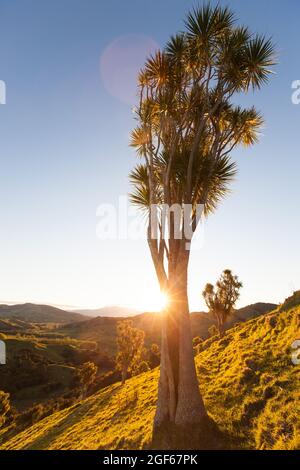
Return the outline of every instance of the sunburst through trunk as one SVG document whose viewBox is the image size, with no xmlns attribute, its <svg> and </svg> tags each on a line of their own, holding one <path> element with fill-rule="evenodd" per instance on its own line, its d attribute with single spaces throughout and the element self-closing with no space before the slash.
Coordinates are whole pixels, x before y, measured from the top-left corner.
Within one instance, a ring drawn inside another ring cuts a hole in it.
<svg viewBox="0 0 300 470">
<path fill-rule="evenodd" d="M 153 443 L 154 447 L 165 448 L 173 447 L 183 439 L 178 437 L 188 432 L 189 436 L 191 431 L 190 426 L 199 426 L 207 417 L 202 398 L 199 391 L 199 387 L 195 368 L 189 314 L 189 309 L 187 291 L 187 279 L 188 253 L 186 253 L 169 277 L 168 286 L 169 303 L 167 309 L 163 312 L 161 350 L 161 363 L 158 396 L 158 403 L 154 422 Z"/>
</svg>

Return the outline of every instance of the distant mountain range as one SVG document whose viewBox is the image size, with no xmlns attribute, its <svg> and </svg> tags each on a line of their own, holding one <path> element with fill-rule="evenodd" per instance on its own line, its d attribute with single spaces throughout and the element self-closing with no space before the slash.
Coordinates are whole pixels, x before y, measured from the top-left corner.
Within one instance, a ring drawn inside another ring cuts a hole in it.
<svg viewBox="0 0 300 470">
<path fill-rule="evenodd" d="M 66 323 L 86 321 L 89 317 L 76 312 L 70 312 L 54 307 L 47 305 L 41 305 L 30 303 L 23 304 L 11 305 L 0 304 L 0 319 L 11 319 L 19 320 L 31 323 Z"/>
<path fill-rule="evenodd" d="M 130 317 L 137 328 L 140 328 L 150 333 L 149 338 L 154 341 L 160 331 L 160 322 L 161 316 L 157 313 L 150 312 L 140 313 L 126 307 L 112 306 L 91 310 L 68 311 L 47 305 L 39 305 L 31 303 L 24 303 L 26 304 L 8 305 L 0 304 L 0 319 L 5 320 L 10 320 L 33 323 L 56 323 L 66 325 L 66 328 L 72 330 L 72 334 L 81 338 L 97 340 L 99 335 L 106 335 L 111 336 L 109 329 L 115 330 L 118 319 Z M 236 310 L 227 323 L 227 328 L 238 322 L 245 321 L 270 311 L 277 307 L 275 304 L 263 303 L 258 303 Z M 194 336 L 199 335 L 203 337 L 208 337 L 208 328 L 216 322 L 209 313 L 203 312 L 193 312 L 191 315 L 192 328 Z"/>
</svg>

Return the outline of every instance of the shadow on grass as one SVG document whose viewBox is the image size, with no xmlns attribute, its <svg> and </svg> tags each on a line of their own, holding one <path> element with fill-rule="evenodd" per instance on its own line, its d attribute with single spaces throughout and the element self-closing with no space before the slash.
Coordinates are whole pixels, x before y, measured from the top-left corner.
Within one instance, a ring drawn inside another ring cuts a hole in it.
<svg viewBox="0 0 300 470">
<path fill-rule="evenodd" d="M 153 437 L 150 449 L 171 450 L 227 450 L 239 447 L 238 442 L 226 433 L 222 432 L 216 423 L 209 417 L 204 417 L 202 424 L 190 424 L 183 426 L 176 425 L 168 423 L 155 429 L 153 433 Z"/>
</svg>

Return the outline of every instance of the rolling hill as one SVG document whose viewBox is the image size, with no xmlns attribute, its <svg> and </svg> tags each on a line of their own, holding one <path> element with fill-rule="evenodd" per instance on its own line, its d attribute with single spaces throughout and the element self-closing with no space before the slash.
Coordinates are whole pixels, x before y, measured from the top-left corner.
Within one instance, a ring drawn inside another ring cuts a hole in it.
<svg viewBox="0 0 300 470">
<path fill-rule="evenodd" d="M 116 332 L 117 322 L 125 318 L 122 317 L 97 317 L 86 321 L 64 325 L 58 330 L 62 334 L 83 340 L 97 341 L 103 353 L 112 354 L 116 353 Z M 153 343 L 160 344 L 161 320 L 161 314 L 150 312 L 146 312 L 129 318 L 135 327 L 145 331 L 145 342 L 148 347 Z M 235 311 L 233 315 L 226 324 L 226 328 L 232 327 L 235 323 L 249 319 L 268 312 L 275 308 L 276 304 L 261 303 L 257 303 Z M 199 336 L 206 340 L 209 336 L 208 328 L 216 323 L 209 313 L 201 312 L 195 312 L 191 314 L 192 337 Z"/>
<path fill-rule="evenodd" d="M 6 333 L 0 333 L 0 339 L 4 340 L 6 345 L 6 366 L 0 366 L 0 389 L 10 393 L 10 400 L 16 410 L 22 411 L 38 403 L 46 402 L 51 399 L 56 398 L 74 388 L 74 379 L 78 367 L 85 362 L 92 359 L 98 365 L 100 360 L 102 370 L 103 369 L 101 357 L 97 352 L 95 343 L 66 338 L 54 334 L 44 335 L 34 335 L 34 331 L 16 330 L 16 334 Z M 0 320 L 1 332 L 3 331 Z"/>
<path fill-rule="evenodd" d="M 300 449 L 300 366 L 292 364 L 291 355 L 291 344 L 299 338 L 300 326 L 300 306 L 284 311 L 277 310 L 271 313 L 239 324 L 227 331 L 224 337 L 219 340 L 216 336 L 207 340 L 203 345 L 202 351 L 195 357 L 200 386 L 208 412 L 223 433 L 222 444 L 224 448 L 255 449 Z M 130 378 L 123 387 L 118 383 L 101 390 L 87 399 L 61 411 L 57 412 L 19 433 L 12 427 L 0 429 L 0 449 L 136 449 L 148 447 L 151 439 L 152 423 L 156 402 L 158 369 Z"/>
<path fill-rule="evenodd" d="M 15 320 L 32 323 L 67 323 L 84 321 L 90 318 L 76 312 L 71 312 L 47 305 L 39 305 L 31 303 L 26 303 L 24 304 L 10 305 L 0 304 L 0 319 L 9 320 Z"/>
</svg>

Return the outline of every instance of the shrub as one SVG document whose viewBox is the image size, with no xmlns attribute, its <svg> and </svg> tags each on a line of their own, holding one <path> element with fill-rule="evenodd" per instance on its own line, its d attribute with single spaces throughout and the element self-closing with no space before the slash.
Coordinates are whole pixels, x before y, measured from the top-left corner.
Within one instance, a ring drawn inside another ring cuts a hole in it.
<svg viewBox="0 0 300 470">
<path fill-rule="evenodd" d="M 117 339 L 118 353 L 116 359 L 116 366 L 117 370 L 120 370 L 122 378 L 122 384 L 124 384 L 129 373 L 134 373 L 135 369 L 139 366 L 144 349 L 144 339 L 145 335 L 144 331 L 134 328 L 131 320 L 118 321 L 117 328 Z"/>
<path fill-rule="evenodd" d="M 150 368 L 154 368 L 158 366 L 160 363 L 160 350 L 159 346 L 155 343 L 153 343 L 149 351 L 149 362 Z"/>
<path fill-rule="evenodd" d="M 134 375 L 136 375 L 149 371 L 150 369 L 149 363 L 145 361 L 143 361 L 139 364 L 138 364 L 134 371 Z"/>
<path fill-rule="evenodd" d="M 96 377 L 98 368 L 97 367 L 94 363 L 90 362 L 86 362 L 78 369 L 76 379 L 80 385 L 82 398 L 86 398 L 87 394 L 89 388 L 93 383 Z"/>
</svg>

